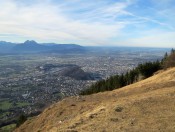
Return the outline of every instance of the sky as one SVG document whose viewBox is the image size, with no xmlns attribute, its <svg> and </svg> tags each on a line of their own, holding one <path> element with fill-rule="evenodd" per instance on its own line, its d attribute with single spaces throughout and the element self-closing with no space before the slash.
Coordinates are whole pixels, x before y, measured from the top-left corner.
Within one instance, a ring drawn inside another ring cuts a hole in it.
<svg viewBox="0 0 175 132">
<path fill-rule="evenodd" d="M 45 42 L 46 43 L 50 42 L 66 44 L 67 43 L 84 45 L 85 46 L 121 46 L 152 47 L 175 47 L 175 0 L 0 0 L 0 40 L 12 42 L 23 42 L 27 40 L 34 40 L 41 43 Z"/>
</svg>

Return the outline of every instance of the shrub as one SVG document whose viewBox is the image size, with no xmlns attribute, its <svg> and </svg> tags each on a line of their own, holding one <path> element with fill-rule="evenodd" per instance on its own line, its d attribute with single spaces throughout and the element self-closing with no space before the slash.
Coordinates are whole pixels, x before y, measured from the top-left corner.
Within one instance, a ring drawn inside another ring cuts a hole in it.
<svg viewBox="0 0 175 132">
<path fill-rule="evenodd" d="M 27 119 L 27 117 L 22 114 L 23 115 L 20 115 L 17 121 L 17 125 L 16 126 L 18 127 L 24 123 Z"/>
</svg>

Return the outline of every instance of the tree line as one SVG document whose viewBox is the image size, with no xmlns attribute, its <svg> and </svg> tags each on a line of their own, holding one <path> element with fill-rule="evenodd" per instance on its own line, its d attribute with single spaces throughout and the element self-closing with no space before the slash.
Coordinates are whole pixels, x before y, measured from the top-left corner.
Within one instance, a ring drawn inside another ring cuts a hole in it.
<svg viewBox="0 0 175 132">
<path fill-rule="evenodd" d="M 93 84 L 88 88 L 80 92 L 80 95 L 87 95 L 100 92 L 109 91 L 123 87 L 134 83 L 140 80 L 147 78 L 151 76 L 157 71 L 162 69 L 166 69 L 170 67 L 174 67 L 175 65 L 175 51 L 173 48 L 170 53 L 171 54 L 166 53 L 161 61 L 149 62 L 145 62 L 147 63 L 140 64 L 135 68 L 125 73 L 126 74 L 116 75 L 112 76 L 104 80 L 100 80 Z"/>
</svg>

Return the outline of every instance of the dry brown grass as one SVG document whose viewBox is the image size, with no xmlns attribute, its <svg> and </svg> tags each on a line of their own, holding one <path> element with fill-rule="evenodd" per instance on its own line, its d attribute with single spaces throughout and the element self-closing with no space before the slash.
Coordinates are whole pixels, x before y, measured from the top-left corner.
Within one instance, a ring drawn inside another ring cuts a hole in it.
<svg viewBox="0 0 175 132">
<path fill-rule="evenodd" d="M 158 131 L 165 132 L 175 132 L 175 68 L 173 68 L 165 71 L 162 71 L 151 77 L 145 80 L 139 82 L 114 91 L 100 93 L 88 96 L 72 97 L 67 98 L 57 103 L 46 109 L 43 113 L 36 117 L 32 119 L 25 122 L 20 128 L 16 129 L 16 132 L 40 132 L 38 131 L 47 132 L 84 132 L 142 132 L 154 132 Z"/>
</svg>

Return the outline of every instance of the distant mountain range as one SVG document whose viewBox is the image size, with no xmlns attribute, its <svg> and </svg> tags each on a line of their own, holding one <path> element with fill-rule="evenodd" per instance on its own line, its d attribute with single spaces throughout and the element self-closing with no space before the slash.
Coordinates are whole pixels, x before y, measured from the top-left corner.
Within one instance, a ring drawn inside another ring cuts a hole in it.
<svg viewBox="0 0 175 132">
<path fill-rule="evenodd" d="M 85 51 L 85 48 L 79 45 L 75 44 L 64 44 L 48 43 L 38 43 L 33 40 L 28 40 L 23 43 L 13 43 L 4 41 L 0 41 L 0 53 L 53 53 L 51 52 L 56 53 L 81 53 Z"/>
</svg>

